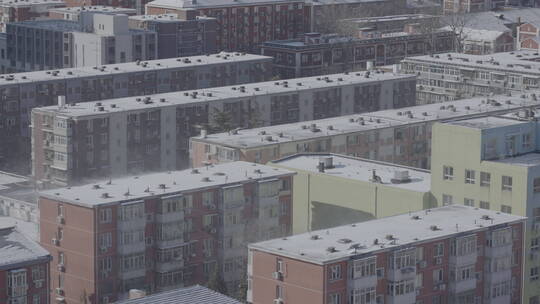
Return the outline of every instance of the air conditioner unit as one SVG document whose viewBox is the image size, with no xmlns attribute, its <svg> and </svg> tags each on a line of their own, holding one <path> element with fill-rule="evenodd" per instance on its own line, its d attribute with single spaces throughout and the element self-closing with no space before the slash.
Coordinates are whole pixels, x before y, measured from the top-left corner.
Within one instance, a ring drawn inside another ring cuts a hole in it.
<svg viewBox="0 0 540 304">
<path fill-rule="evenodd" d="M 277 304 L 283 304 L 284 303 L 282 299 L 274 299 L 274 302 L 272 303 Z"/>
<path fill-rule="evenodd" d="M 52 240 L 52 244 L 56 246 L 59 246 L 60 243 L 58 239 L 54 238 Z"/>
<path fill-rule="evenodd" d="M 435 264 L 437 265 L 442 264 L 442 257 L 437 257 L 435 260 Z"/>
<path fill-rule="evenodd" d="M 34 287 L 37 288 L 41 288 L 43 285 L 43 280 L 37 280 L 35 281 L 34 282 Z"/>
<path fill-rule="evenodd" d="M 211 228 L 210 231 L 211 234 L 215 234 L 217 231 L 217 229 L 215 228 Z"/>
<path fill-rule="evenodd" d="M 282 273 L 277 271 L 272 273 L 272 278 L 277 280 L 281 280 L 282 278 Z"/>
<path fill-rule="evenodd" d="M 62 264 L 58 264 L 57 266 L 57 270 L 60 272 L 65 272 L 65 266 Z"/>
<path fill-rule="evenodd" d="M 63 216 L 57 216 L 57 223 L 59 224 L 63 224 L 61 225 L 65 224 L 65 220 Z"/>
<path fill-rule="evenodd" d="M 63 296 L 64 294 L 64 290 L 61 288 L 56 288 L 55 291 L 57 295 L 59 295 Z"/>
<path fill-rule="evenodd" d="M 446 289 L 446 284 L 439 284 L 439 290 L 443 291 L 444 290 Z"/>
<path fill-rule="evenodd" d="M 61 304 L 66 303 L 64 298 L 62 297 L 56 297 L 56 303 Z"/>
</svg>

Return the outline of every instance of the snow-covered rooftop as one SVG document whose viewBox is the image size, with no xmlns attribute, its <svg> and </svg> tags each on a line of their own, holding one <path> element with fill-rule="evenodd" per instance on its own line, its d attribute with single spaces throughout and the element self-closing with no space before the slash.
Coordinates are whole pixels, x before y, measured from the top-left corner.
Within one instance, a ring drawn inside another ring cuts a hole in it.
<svg viewBox="0 0 540 304">
<path fill-rule="evenodd" d="M 492 115 L 517 110 L 524 107 L 540 106 L 540 101 L 536 101 L 531 98 L 521 98 L 521 96 L 494 96 L 489 98 L 491 102 L 487 103 L 485 97 L 481 97 L 431 104 L 359 114 L 309 121 L 250 129 L 243 129 L 236 132 L 209 134 L 204 138 L 200 137 L 192 137 L 192 141 L 200 141 L 241 149 L 253 148 L 295 141 L 300 141 L 377 129 L 381 129 L 430 121 L 447 121 L 462 118 Z M 314 123 L 315 128 L 311 128 Z"/>
<path fill-rule="evenodd" d="M 459 235 L 500 225 L 525 221 L 524 217 L 488 210 L 459 205 L 453 205 L 394 216 L 323 230 L 300 234 L 284 238 L 276 239 L 250 244 L 248 248 L 318 264 L 332 263 L 362 254 L 373 253 L 430 241 L 455 235 Z M 392 240 L 387 239 L 388 234 L 392 236 Z M 331 247 L 335 250 L 327 250 Z M 488 219 L 482 217 L 487 215 Z M 436 225 L 436 229 L 431 228 Z M 374 240 L 378 241 L 376 245 Z"/>
<path fill-rule="evenodd" d="M 489 160 L 488 162 L 500 163 L 513 165 L 517 166 L 528 167 L 535 167 L 540 165 L 540 153 L 534 152 L 530 152 L 532 153 L 528 153 L 516 156 L 507 157 L 496 160 Z"/>
<path fill-rule="evenodd" d="M 387 163 L 352 157 L 335 154 L 298 154 L 271 162 L 287 169 L 304 171 L 346 179 L 367 182 L 372 182 L 372 177 L 373 173 L 380 177 L 382 185 L 404 189 L 421 192 L 430 192 L 431 176 L 429 171 Z M 333 167 L 324 169 L 324 172 L 319 172 L 318 163 L 325 158 L 332 158 Z M 407 171 L 409 179 L 406 181 L 391 181 L 396 177 L 394 173 Z"/>
<path fill-rule="evenodd" d="M 208 166 L 196 169 L 196 172 L 189 170 L 153 173 L 139 176 L 132 176 L 79 186 L 41 191 L 40 196 L 54 200 L 89 207 L 105 204 L 115 203 L 121 201 L 135 201 L 154 196 L 196 191 L 202 189 L 232 185 L 255 180 L 266 180 L 294 174 L 292 171 L 258 164 L 240 161 Z"/>
<path fill-rule="evenodd" d="M 176 107 L 176 105 L 204 102 L 210 102 L 218 100 L 238 98 L 249 98 L 255 96 L 282 93 L 298 92 L 302 90 L 309 90 L 317 88 L 324 88 L 341 87 L 347 85 L 376 82 L 391 80 L 414 80 L 416 75 L 371 72 L 370 76 L 366 79 L 366 72 L 357 72 L 355 73 L 344 73 L 313 77 L 298 78 L 286 81 L 271 81 L 231 86 L 193 90 L 181 92 L 174 92 L 151 95 L 151 102 L 144 102 L 145 97 L 130 97 L 111 99 L 95 102 L 88 102 L 69 105 L 60 110 L 58 106 L 51 106 L 33 109 L 38 111 L 54 112 L 67 117 L 106 116 L 111 113 L 135 110 L 170 107 Z M 104 111 L 99 111 L 100 104 L 104 107 Z M 114 104 L 114 108 L 110 106 Z"/>
<path fill-rule="evenodd" d="M 56 6 L 65 5 L 65 2 L 62 0 L 2 0 L 4 1 L 0 1 L 0 6 L 5 7 L 15 7 L 34 6 Z"/>
<path fill-rule="evenodd" d="M 536 78 L 540 77 L 540 62 L 530 61 L 538 58 L 538 53 L 531 51 L 526 52 L 525 51 L 516 52 L 496 53 L 488 55 L 476 55 L 456 53 L 443 53 L 435 55 L 425 55 L 405 58 L 404 62 L 426 63 L 433 64 L 437 64 L 449 66 L 454 66 L 459 69 L 470 71 L 485 70 L 490 70 L 513 74 L 520 74 L 526 77 L 531 77 Z"/>
<path fill-rule="evenodd" d="M 44 262 L 50 259 L 50 254 L 36 242 L 31 240 L 13 227 L 11 221 L 5 221 L 0 217 L 0 270 L 18 268 L 33 262 L 38 261 Z"/>
<path fill-rule="evenodd" d="M 137 13 L 137 10 L 132 8 L 128 8 L 109 6 L 93 5 L 95 6 L 83 6 L 67 7 L 50 9 L 49 12 L 68 14 L 78 13 L 86 11 L 92 12 L 107 13 L 117 13 L 128 14 L 128 15 Z"/>
<path fill-rule="evenodd" d="M 522 124 L 525 122 L 508 117 L 501 117 L 488 116 L 484 117 L 452 121 L 447 123 L 454 125 L 477 129 L 488 129 L 492 128 L 508 126 L 513 125 Z"/>
<path fill-rule="evenodd" d="M 298 0 L 195 0 L 155 0 L 146 4 L 147 6 L 169 8 L 174 9 L 178 9 L 214 7 L 244 6 L 261 5 L 265 5 L 279 3 L 292 3 L 305 2 Z"/>
<path fill-rule="evenodd" d="M 21 73 L 0 75 L 0 85 L 17 85 L 42 81 L 47 81 L 61 79 L 66 80 L 83 77 L 89 77 L 105 75 L 110 76 L 117 74 L 163 70 L 182 68 L 190 69 L 198 66 L 229 63 L 255 61 L 270 62 L 272 57 L 251 54 L 222 52 L 217 54 L 176 58 L 162 59 L 146 61 L 140 63 L 134 62 L 103 65 L 97 68 L 89 66 L 85 67 L 70 68 L 57 70 L 28 72 Z M 52 20 L 55 21 L 66 21 L 64 20 Z"/>
</svg>

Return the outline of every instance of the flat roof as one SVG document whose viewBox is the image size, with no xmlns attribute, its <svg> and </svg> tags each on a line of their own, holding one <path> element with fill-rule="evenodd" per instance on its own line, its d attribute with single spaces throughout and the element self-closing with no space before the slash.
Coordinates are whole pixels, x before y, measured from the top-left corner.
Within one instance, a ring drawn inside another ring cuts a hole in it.
<svg viewBox="0 0 540 304">
<path fill-rule="evenodd" d="M 241 302 L 203 286 L 199 285 L 195 285 L 189 287 L 179 288 L 142 297 L 143 298 L 123 300 L 114 303 L 121 304 L 176 304 L 180 303 L 201 304 L 241 304 Z"/>
<path fill-rule="evenodd" d="M 421 192 L 429 192 L 431 183 L 431 175 L 429 171 L 420 169 L 365 159 L 346 156 L 337 154 L 310 153 L 308 154 L 299 154 L 272 161 L 273 164 L 293 170 L 300 170 L 318 174 L 365 182 L 371 182 L 373 171 L 381 178 L 381 184 L 386 186 L 404 189 Z M 318 167 L 319 161 L 325 158 L 332 158 L 333 164 L 333 168 L 325 168 L 324 172 L 319 172 Z M 408 173 L 409 181 L 400 183 L 391 181 L 395 178 L 395 172 L 406 172 Z"/>
<path fill-rule="evenodd" d="M 251 98 L 255 96 L 262 96 L 272 94 L 288 94 L 310 89 L 339 87 L 350 85 L 391 80 L 399 80 L 416 79 L 416 75 L 406 74 L 378 73 L 371 73 L 369 79 L 364 76 L 369 72 L 358 72 L 354 73 L 346 73 L 300 78 L 282 81 L 271 81 L 230 86 L 210 88 L 180 92 L 173 92 L 150 95 L 151 103 L 142 102 L 142 97 L 130 97 L 111 99 L 99 101 L 105 108 L 102 112 L 98 111 L 98 102 L 87 102 L 79 103 L 73 106 L 69 105 L 60 110 L 58 106 L 35 108 L 34 111 L 51 112 L 68 117 L 77 118 L 88 116 L 106 116 L 113 113 L 136 110 L 146 110 L 154 108 L 173 107 L 178 105 L 237 98 Z M 114 104 L 114 109 L 110 106 Z"/>
<path fill-rule="evenodd" d="M 394 127 L 404 126 L 417 123 L 441 121 L 447 121 L 466 117 L 483 116 L 515 110 L 525 107 L 535 107 L 540 106 L 540 101 L 536 101 L 531 98 L 523 98 L 516 96 L 498 96 L 488 97 L 491 102 L 487 103 L 487 97 L 480 97 L 430 104 L 359 114 L 279 125 L 249 129 L 241 129 L 236 132 L 228 132 L 209 134 L 204 138 L 200 136 L 192 137 L 192 140 L 210 143 L 232 148 L 245 149 L 273 145 L 290 142 L 307 140 L 344 134 Z M 315 128 L 311 127 L 315 123 Z"/>
<path fill-rule="evenodd" d="M 335 262 L 366 254 L 370 254 L 391 249 L 406 248 L 416 243 L 429 242 L 434 240 L 484 229 L 504 224 L 514 223 L 525 220 L 527 218 L 519 216 L 461 205 L 452 205 L 438 208 L 430 209 L 353 224 L 276 239 L 250 244 L 249 248 L 316 264 L 323 264 Z M 335 248 L 334 253 L 326 249 L 331 247 Z M 392 236 L 393 240 L 387 240 L 388 234 Z M 378 245 L 374 244 L 374 239 L 378 239 Z M 430 228 L 436 226 L 436 231 Z M 482 218 L 487 215 L 489 219 Z M 354 249 L 355 244 L 358 248 Z"/>
<path fill-rule="evenodd" d="M 178 68 L 193 68 L 198 66 L 240 62 L 249 61 L 260 61 L 262 60 L 270 62 L 273 57 L 259 55 L 234 52 L 222 52 L 218 54 L 195 56 L 163 59 L 143 61 L 138 64 L 133 62 L 103 65 L 96 67 L 91 66 L 44 71 L 26 72 L 21 73 L 0 75 L 0 85 L 17 85 L 42 81 L 60 80 L 58 79 L 66 80 L 84 77 L 107 76 L 111 77 L 118 74 L 164 70 Z"/>
<path fill-rule="evenodd" d="M 109 13 L 131 13 L 136 14 L 138 10 L 131 8 L 125 8 L 121 7 L 107 6 L 96 5 L 94 6 L 83 6 L 67 7 L 50 9 L 49 12 L 66 13 L 78 13 L 86 11 L 94 12 Z"/>
<path fill-rule="evenodd" d="M 0 187 L 2 186 L 19 183 L 25 183 L 29 181 L 29 179 L 23 176 L 17 175 L 12 173 L 0 171 Z"/>
<path fill-rule="evenodd" d="M 365 23 L 391 22 L 392 21 L 403 21 L 423 19 L 428 19 L 437 18 L 439 17 L 427 14 L 402 14 L 400 15 L 379 16 L 373 17 L 364 17 L 354 18 L 342 19 L 341 22 Z"/>
<path fill-rule="evenodd" d="M 62 0 L 2 0 L 4 1 L 0 1 L 0 6 L 9 7 L 34 6 L 43 5 L 65 5 L 65 2 Z"/>
<path fill-rule="evenodd" d="M 129 19 L 131 20 L 146 21 L 150 20 L 154 21 L 167 22 L 173 22 L 186 21 L 186 20 L 179 19 L 178 15 L 176 14 L 169 13 L 169 14 L 148 15 L 140 15 L 130 16 Z M 187 21 L 191 21 L 192 20 L 187 20 Z"/>
<path fill-rule="evenodd" d="M 540 165 L 540 153 L 536 152 L 530 152 L 532 153 L 528 153 L 520 155 L 502 158 L 503 159 L 493 160 L 487 160 L 490 162 L 498 163 L 507 164 L 524 167 L 534 167 Z"/>
<path fill-rule="evenodd" d="M 442 53 L 434 55 L 425 55 L 405 58 L 402 62 L 420 62 L 424 63 L 445 65 L 452 66 L 466 70 L 479 69 L 483 69 L 503 71 L 506 73 L 532 77 L 536 79 L 540 78 L 540 62 L 531 61 L 527 58 L 533 59 L 538 57 L 538 52 L 529 51 L 527 52 L 522 51 L 520 52 L 514 52 L 498 53 L 486 55 L 478 55 L 455 53 Z"/>
<path fill-rule="evenodd" d="M 197 169 L 197 174 L 190 169 L 186 170 L 153 173 L 136 176 L 132 176 L 109 180 L 78 186 L 41 191 L 40 196 L 54 200 L 89 207 L 126 201 L 135 201 L 154 196 L 196 191 L 202 189 L 238 184 L 248 181 L 256 181 L 272 179 L 283 176 L 295 174 L 293 171 L 249 162 L 238 161 L 224 164 L 211 165 Z M 165 184 L 165 189 L 159 187 Z"/>
<path fill-rule="evenodd" d="M 44 262 L 51 258 L 48 252 L 44 249 L 36 242 L 31 240 L 20 232 L 14 227 L 11 225 L 11 221 L 5 221 L 0 217 L 0 270 L 18 268 L 29 263 L 40 260 Z"/>
<path fill-rule="evenodd" d="M 516 125 L 525 123 L 524 121 L 515 119 L 510 117 L 503 117 L 485 116 L 487 117 L 482 117 L 460 120 L 452 121 L 447 123 L 449 124 L 471 128 L 478 129 L 487 129 L 508 126 L 512 125 Z"/>
<path fill-rule="evenodd" d="M 189 9 L 187 8 L 195 9 L 209 7 L 219 7 L 242 6 L 249 6 L 270 4 L 281 3 L 300 3 L 305 1 L 297 0 L 199 0 L 195 1 L 191 0 L 155 0 L 146 4 L 146 6 L 159 7 L 169 8 L 176 9 Z"/>
</svg>

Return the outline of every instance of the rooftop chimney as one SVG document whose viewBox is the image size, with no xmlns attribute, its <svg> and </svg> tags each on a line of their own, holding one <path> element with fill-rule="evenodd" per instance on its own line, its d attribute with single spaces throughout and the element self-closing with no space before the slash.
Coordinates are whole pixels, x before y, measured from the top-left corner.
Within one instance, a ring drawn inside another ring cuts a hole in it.
<svg viewBox="0 0 540 304">
<path fill-rule="evenodd" d="M 59 96 L 58 97 L 58 105 L 59 109 L 63 109 L 65 107 L 66 103 L 66 97 L 62 95 L 61 95 Z"/>
</svg>

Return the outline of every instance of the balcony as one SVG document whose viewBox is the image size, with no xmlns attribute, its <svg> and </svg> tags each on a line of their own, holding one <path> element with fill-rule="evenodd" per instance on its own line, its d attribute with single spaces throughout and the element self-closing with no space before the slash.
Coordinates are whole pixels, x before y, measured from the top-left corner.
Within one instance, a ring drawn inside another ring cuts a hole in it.
<svg viewBox="0 0 540 304">
<path fill-rule="evenodd" d="M 476 278 L 473 277 L 467 280 L 455 281 L 450 283 L 449 285 L 449 289 L 451 293 L 460 293 L 476 289 Z"/>
<path fill-rule="evenodd" d="M 146 273 L 146 269 L 144 267 L 142 268 L 137 269 L 123 270 L 119 271 L 119 277 L 121 280 L 125 280 L 132 279 L 140 277 L 145 277 Z"/>
<path fill-rule="evenodd" d="M 475 251 L 474 253 L 468 254 L 467 255 L 451 256 L 449 260 L 449 264 L 458 267 L 473 264 L 475 264 L 477 259 L 477 255 Z"/>
<path fill-rule="evenodd" d="M 157 247 L 161 249 L 164 248 L 169 248 L 183 245 L 185 242 L 183 237 L 178 237 L 180 238 L 177 238 L 169 240 L 162 240 L 156 239 L 155 243 Z"/>
<path fill-rule="evenodd" d="M 398 281 L 410 279 L 414 279 L 416 276 L 416 267 L 410 266 L 409 267 L 405 267 L 398 269 L 389 269 L 388 272 L 388 279 L 394 281 Z"/>
<path fill-rule="evenodd" d="M 165 262 L 156 262 L 156 271 L 161 273 L 168 272 L 181 269 L 184 265 L 184 259 L 182 258 L 177 259 L 179 260 L 173 260 Z"/>
<path fill-rule="evenodd" d="M 145 228 L 146 224 L 144 218 L 137 218 L 139 219 L 135 219 L 126 221 L 118 221 L 117 226 L 118 229 L 122 231 L 127 231 L 140 230 Z"/>
<path fill-rule="evenodd" d="M 141 252 L 145 250 L 146 246 L 145 241 L 141 241 L 143 242 L 139 242 L 128 244 L 118 245 L 117 250 L 118 254 L 123 255 L 131 254 L 137 252 Z"/>
<path fill-rule="evenodd" d="M 156 222 L 162 223 L 169 222 L 178 221 L 182 221 L 184 217 L 184 211 L 180 210 L 181 211 L 165 213 L 164 214 L 156 213 L 155 216 Z"/>
</svg>

